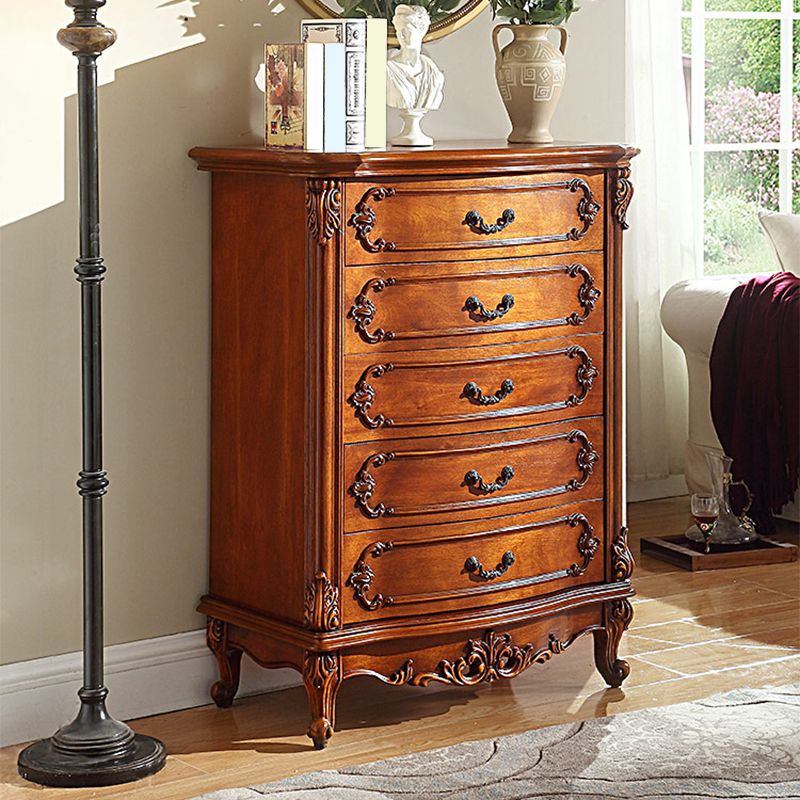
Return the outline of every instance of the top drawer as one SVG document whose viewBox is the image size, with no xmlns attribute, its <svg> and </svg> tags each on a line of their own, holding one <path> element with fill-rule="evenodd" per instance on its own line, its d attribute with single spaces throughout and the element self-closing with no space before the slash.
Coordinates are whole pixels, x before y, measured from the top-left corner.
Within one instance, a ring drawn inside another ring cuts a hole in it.
<svg viewBox="0 0 800 800">
<path fill-rule="evenodd" d="M 384 183 L 348 182 L 346 187 L 345 263 L 353 265 L 381 262 L 427 260 L 444 257 L 442 251 L 454 251 L 455 258 L 485 257 L 487 248 L 502 249 L 502 255 L 601 249 L 603 245 L 603 174 L 546 173 L 541 175 L 507 178 L 463 179 L 442 181 L 400 180 Z"/>
</svg>

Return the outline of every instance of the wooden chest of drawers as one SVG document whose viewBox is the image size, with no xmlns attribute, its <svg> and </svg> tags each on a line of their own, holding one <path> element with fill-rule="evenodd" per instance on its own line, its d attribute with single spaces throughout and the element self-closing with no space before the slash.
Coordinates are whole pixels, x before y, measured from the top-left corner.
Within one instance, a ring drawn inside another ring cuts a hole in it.
<svg viewBox="0 0 800 800">
<path fill-rule="evenodd" d="M 631 192 L 629 161 L 637 151 L 616 146 L 515 147 L 497 143 L 454 143 L 429 150 L 334 154 L 198 147 L 190 155 L 213 174 L 212 515 L 210 589 L 198 608 L 208 616 L 208 641 L 220 668 L 211 696 L 222 707 L 234 701 L 243 651 L 265 667 L 291 665 L 303 674 L 311 711 L 310 738 L 322 748 L 333 731 L 336 694 L 343 680 L 366 674 L 393 685 L 470 684 L 514 675 L 557 654 L 585 632 L 594 634 L 596 665 L 610 686 L 620 686 L 629 666 L 616 657 L 620 637 L 631 620 L 631 561 L 621 511 L 621 242 Z"/>
</svg>

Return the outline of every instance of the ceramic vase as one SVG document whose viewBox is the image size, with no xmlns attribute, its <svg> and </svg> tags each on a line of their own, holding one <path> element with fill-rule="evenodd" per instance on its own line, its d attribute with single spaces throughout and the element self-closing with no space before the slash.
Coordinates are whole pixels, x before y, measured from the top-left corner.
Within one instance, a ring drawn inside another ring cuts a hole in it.
<svg viewBox="0 0 800 800">
<path fill-rule="evenodd" d="M 548 143 L 554 141 L 549 126 L 563 87 L 566 70 L 565 54 L 568 38 L 567 30 L 561 26 L 545 25 L 522 25 L 502 24 L 494 27 L 492 35 L 496 59 L 495 69 L 498 88 L 512 124 L 512 130 L 508 137 L 508 142 Z M 500 50 L 497 34 L 503 30 L 510 30 L 513 35 L 512 41 Z M 547 36 L 554 28 L 560 32 L 560 43 L 557 47 Z"/>
</svg>

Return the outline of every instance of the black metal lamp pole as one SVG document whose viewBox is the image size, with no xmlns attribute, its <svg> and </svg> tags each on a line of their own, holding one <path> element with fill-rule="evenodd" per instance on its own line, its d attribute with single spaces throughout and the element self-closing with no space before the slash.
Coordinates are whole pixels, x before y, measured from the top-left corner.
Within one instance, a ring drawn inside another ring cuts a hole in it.
<svg viewBox="0 0 800 800">
<path fill-rule="evenodd" d="M 80 253 L 75 270 L 81 289 L 82 349 L 83 465 L 77 484 L 83 505 L 84 647 L 83 687 L 78 692 L 81 704 L 77 717 L 49 738 L 32 743 L 19 754 L 18 771 L 24 779 L 49 786 L 80 787 L 111 785 L 132 781 L 157 772 L 164 764 L 166 752 L 161 741 L 135 733 L 107 713 L 103 669 L 103 607 L 102 498 L 109 484 L 102 463 L 101 297 L 101 284 L 106 268 L 100 255 L 97 100 L 97 57 L 115 42 L 116 32 L 98 22 L 97 12 L 107 0 L 64 0 L 74 10 L 74 21 L 58 32 L 58 40 L 77 57 L 80 183 Z"/>
</svg>

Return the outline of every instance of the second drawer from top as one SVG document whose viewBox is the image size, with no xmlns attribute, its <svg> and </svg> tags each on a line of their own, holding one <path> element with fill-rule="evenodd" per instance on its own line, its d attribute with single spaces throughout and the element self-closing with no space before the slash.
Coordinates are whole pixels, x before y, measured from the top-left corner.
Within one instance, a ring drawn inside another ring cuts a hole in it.
<svg viewBox="0 0 800 800">
<path fill-rule="evenodd" d="M 405 264 L 345 269 L 344 303 L 345 325 L 345 349 L 347 353 L 484 344 L 603 331 L 604 325 L 604 276 L 602 251 L 568 255 L 415 265 Z"/>
</svg>

